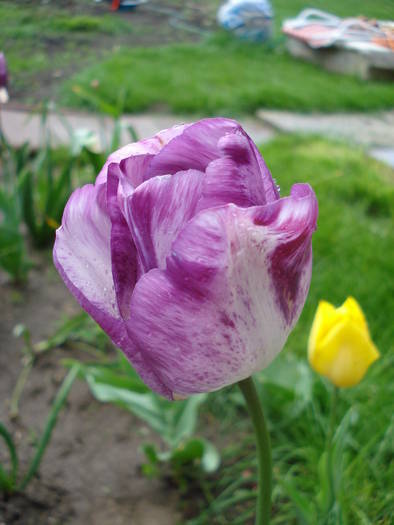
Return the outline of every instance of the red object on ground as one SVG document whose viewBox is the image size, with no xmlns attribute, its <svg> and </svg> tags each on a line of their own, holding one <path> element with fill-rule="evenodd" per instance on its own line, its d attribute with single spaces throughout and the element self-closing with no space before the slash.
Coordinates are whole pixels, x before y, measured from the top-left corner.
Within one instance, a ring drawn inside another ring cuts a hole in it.
<svg viewBox="0 0 394 525">
<path fill-rule="evenodd" d="M 112 2 L 111 9 L 114 10 L 118 10 L 120 6 L 121 0 L 112 0 Z"/>
</svg>

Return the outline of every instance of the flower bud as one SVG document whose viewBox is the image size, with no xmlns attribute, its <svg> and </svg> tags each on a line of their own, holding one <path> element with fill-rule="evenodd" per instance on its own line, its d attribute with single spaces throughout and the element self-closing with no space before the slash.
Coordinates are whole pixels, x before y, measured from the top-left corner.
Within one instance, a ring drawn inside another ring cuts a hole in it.
<svg viewBox="0 0 394 525">
<path fill-rule="evenodd" d="M 8 100 L 8 93 L 7 89 L 8 81 L 8 72 L 6 60 L 4 55 L 1 51 L 0 54 L 0 104 L 2 103 L 6 103 Z"/>
<path fill-rule="evenodd" d="M 349 387 L 357 385 L 362 379 L 372 363 L 379 358 L 379 353 L 371 339 L 365 317 L 357 301 L 350 296 L 341 307 L 337 308 L 325 301 L 320 301 L 311 329 L 308 346 L 308 357 L 310 364 L 315 371 L 329 379 L 336 387 Z"/>
</svg>

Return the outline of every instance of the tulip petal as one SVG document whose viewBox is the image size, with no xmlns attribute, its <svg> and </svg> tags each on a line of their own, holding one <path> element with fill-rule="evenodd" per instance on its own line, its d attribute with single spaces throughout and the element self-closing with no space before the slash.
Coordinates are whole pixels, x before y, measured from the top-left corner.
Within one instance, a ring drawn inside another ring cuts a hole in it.
<svg viewBox="0 0 394 525">
<path fill-rule="evenodd" d="M 137 281 L 138 273 L 137 251 L 127 223 L 122 214 L 118 202 L 119 172 L 119 166 L 115 164 L 111 164 L 108 169 L 107 192 L 107 203 L 111 224 L 110 244 L 112 272 L 116 298 L 120 314 L 126 320 L 129 316 L 129 309 L 132 292 Z"/>
<path fill-rule="evenodd" d="M 180 135 L 176 137 L 161 150 L 159 154 L 155 156 L 150 166 L 147 175 L 147 179 L 160 175 L 172 174 L 190 169 L 194 169 L 200 171 L 204 171 L 208 164 L 220 155 L 218 144 L 219 139 L 228 133 L 231 133 L 240 128 L 238 124 L 232 120 L 224 118 L 215 118 L 211 119 L 203 119 L 191 125 Z"/>
<path fill-rule="evenodd" d="M 321 343 L 330 331 L 340 319 L 340 315 L 335 307 L 327 301 L 320 301 L 316 312 L 310 333 L 308 344 L 308 357 L 313 367 L 317 372 L 322 374 L 328 365 L 327 361 L 331 363 L 331 357 L 326 354 L 321 354 L 319 350 Z"/>
<path fill-rule="evenodd" d="M 159 176 L 148 180 L 138 187 L 127 200 L 126 212 L 129 224 L 139 255 L 143 268 L 145 272 L 155 267 L 164 268 L 166 258 L 171 248 L 172 243 L 186 222 L 192 218 L 195 213 L 197 204 L 200 198 L 204 174 L 195 170 L 190 170 L 173 175 Z"/>
<path fill-rule="evenodd" d="M 269 226 L 269 235 L 276 239 L 277 245 L 271 254 L 271 275 L 277 298 L 283 313 L 288 323 L 293 323 L 300 313 L 297 296 L 300 294 L 306 297 L 309 286 L 309 280 L 307 280 L 307 289 L 300 289 L 300 283 L 305 282 L 304 275 L 306 269 L 311 273 L 312 251 L 310 242 L 312 234 L 315 229 L 318 212 L 318 204 L 313 191 L 308 184 L 295 184 L 292 188 L 290 197 L 280 199 L 260 208 L 254 220 L 255 225 Z"/>
<path fill-rule="evenodd" d="M 182 133 L 190 124 L 176 126 L 160 131 L 158 134 L 151 138 L 126 145 L 112 153 L 108 158 L 100 172 L 96 180 L 96 184 L 104 183 L 107 179 L 108 168 L 112 163 L 121 164 L 124 174 L 135 187 L 142 182 L 142 171 L 150 160 L 167 144 L 173 139 Z"/>
<path fill-rule="evenodd" d="M 114 209 L 111 210 L 112 226 L 108 213 L 106 202 L 106 184 L 97 186 L 87 185 L 75 191 L 70 198 L 64 212 L 62 226 L 57 231 L 54 252 L 54 263 L 65 283 L 80 304 L 108 334 L 116 345 L 123 350 L 147 385 L 165 397 L 170 397 L 171 393 L 157 376 L 151 366 L 140 353 L 134 342 L 129 338 L 118 308 L 118 303 L 122 307 L 126 302 L 128 292 L 122 289 L 122 285 L 129 286 L 127 279 L 121 269 L 122 257 L 130 246 L 125 241 L 124 236 L 121 219 Z M 117 280 L 115 287 L 111 273 L 111 246 L 121 250 L 115 257 L 115 276 Z M 126 268 L 134 271 L 133 262 L 128 261 Z M 118 288 L 121 300 L 117 300 L 114 288 Z M 113 199 L 113 187 L 108 191 Z M 113 200 L 109 205 L 110 209 L 114 206 Z M 135 278 L 132 272 L 131 280 Z"/>
<path fill-rule="evenodd" d="M 89 184 L 75 191 L 70 198 L 64 211 L 61 227 L 57 230 L 54 251 L 54 264 L 71 292 L 82 306 L 110 336 L 116 344 L 122 345 L 127 336 L 119 312 L 116 301 L 114 285 L 111 272 L 111 257 L 110 244 L 111 222 L 108 214 L 106 202 L 106 184 L 93 186 Z"/>
<path fill-rule="evenodd" d="M 278 190 L 262 157 L 253 142 L 237 122 L 230 119 L 220 118 L 213 118 L 202 120 L 189 126 L 183 133 L 174 139 L 152 160 L 147 171 L 146 179 L 159 175 L 170 174 L 191 169 L 205 171 L 209 164 L 217 159 L 224 158 L 229 159 L 223 163 L 223 167 L 228 172 L 216 184 L 215 179 L 220 173 L 221 165 L 217 166 L 216 170 L 212 169 L 208 189 L 211 184 L 220 189 L 221 182 L 226 182 L 228 190 L 231 185 L 229 179 L 236 175 L 234 169 L 234 163 L 241 170 L 240 179 L 236 184 L 241 185 L 241 179 L 245 184 L 247 180 L 249 200 L 252 194 L 254 204 L 261 204 L 279 199 Z M 222 190 L 220 204 L 234 202 L 229 200 L 224 200 L 227 192 Z M 208 192 L 212 199 L 214 195 L 213 188 Z M 251 180 L 246 179 L 247 172 L 251 176 Z"/>
<path fill-rule="evenodd" d="M 199 206 L 199 210 L 231 203 L 244 207 L 248 207 L 267 203 L 265 178 L 262 174 L 258 161 L 246 134 L 238 130 L 222 137 L 218 142 L 218 147 L 221 157 L 211 162 L 206 169 L 206 176 L 204 180 L 203 196 Z"/>
<path fill-rule="evenodd" d="M 294 186 L 291 196 L 268 205 L 245 209 L 230 205 L 202 211 L 186 224 L 173 244 L 165 270 L 154 269 L 141 277 L 132 295 L 130 320 L 127 325 L 129 335 L 143 351 L 143 355 L 153 366 L 157 375 L 173 394 L 182 395 L 215 390 L 245 378 L 269 364 L 283 346 L 302 309 L 308 289 L 311 275 L 311 233 L 315 227 L 317 210 L 315 197 L 309 186 Z M 278 249 L 286 260 L 278 261 Z M 279 294 L 278 285 L 283 287 L 284 298 Z M 280 263 L 280 272 L 275 268 Z"/>
<path fill-rule="evenodd" d="M 344 317 L 348 317 L 358 324 L 359 328 L 363 331 L 369 336 L 369 331 L 366 319 L 363 312 L 361 308 L 357 302 L 353 297 L 348 297 L 341 307 L 337 310 L 340 315 Z"/>
<path fill-rule="evenodd" d="M 313 363 L 317 363 L 315 369 L 328 378 L 334 384 L 339 387 L 350 387 L 359 383 L 364 376 L 370 365 L 379 357 L 379 353 L 368 335 L 351 319 L 347 318 L 340 321 L 328 334 L 315 356 Z"/>
</svg>

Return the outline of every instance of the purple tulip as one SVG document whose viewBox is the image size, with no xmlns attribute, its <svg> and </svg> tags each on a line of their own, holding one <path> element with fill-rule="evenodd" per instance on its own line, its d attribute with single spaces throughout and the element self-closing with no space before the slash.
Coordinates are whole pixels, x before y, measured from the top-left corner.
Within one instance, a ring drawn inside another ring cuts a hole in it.
<svg viewBox="0 0 394 525">
<path fill-rule="evenodd" d="M 289 197 L 279 198 L 279 192 L 264 161 L 253 142 L 236 121 L 215 117 L 165 130 L 150 139 L 128 145 L 110 155 L 94 185 L 89 184 L 73 192 L 64 211 L 62 226 L 58 229 L 54 251 L 55 265 L 66 284 L 82 306 L 101 326 L 124 352 L 147 385 L 169 399 L 215 390 L 238 381 L 267 366 L 283 347 L 302 310 L 309 289 L 312 261 L 311 238 L 316 226 L 318 207 L 313 190 L 306 184 L 294 184 Z"/>
<path fill-rule="evenodd" d="M 6 88 L 8 84 L 8 72 L 6 60 L 4 54 L 5 53 L 0 52 L 0 88 Z"/>
<path fill-rule="evenodd" d="M 3 104 L 7 103 L 9 99 L 7 88 L 8 82 L 8 73 L 6 60 L 4 55 L 1 51 L 0 54 L 0 105 Z"/>
</svg>

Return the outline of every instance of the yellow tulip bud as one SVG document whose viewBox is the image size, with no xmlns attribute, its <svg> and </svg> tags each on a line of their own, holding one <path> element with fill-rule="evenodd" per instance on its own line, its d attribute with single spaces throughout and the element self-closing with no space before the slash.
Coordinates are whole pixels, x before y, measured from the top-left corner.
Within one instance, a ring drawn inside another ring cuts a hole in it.
<svg viewBox="0 0 394 525">
<path fill-rule="evenodd" d="M 311 329 L 308 345 L 308 358 L 313 370 L 326 377 L 337 387 L 352 387 L 361 381 L 370 365 L 379 358 L 379 352 L 371 340 L 366 320 L 360 306 L 354 298 L 349 297 L 341 307 L 337 308 L 325 301 L 320 301 Z"/>
</svg>

